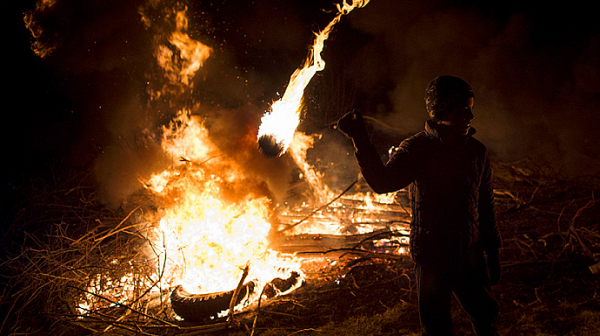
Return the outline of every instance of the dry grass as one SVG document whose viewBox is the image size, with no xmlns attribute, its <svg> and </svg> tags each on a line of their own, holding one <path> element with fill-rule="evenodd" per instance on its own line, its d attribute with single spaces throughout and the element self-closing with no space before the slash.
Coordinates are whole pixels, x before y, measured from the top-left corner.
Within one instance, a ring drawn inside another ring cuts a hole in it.
<svg viewBox="0 0 600 336">
<path fill-rule="evenodd" d="M 419 329 L 411 261 L 370 258 L 331 258 L 327 267 L 310 271 L 307 283 L 291 295 L 274 299 L 237 316 L 232 323 L 221 322 L 205 326 L 196 326 L 179 322 L 174 317 L 167 299 L 168 289 L 160 287 L 160 274 L 155 271 L 162 255 L 141 255 L 141 246 L 148 246 L 147 229 L 152 221 L 153 197 L 143 193 L 134 196 L 127 208 L 111 210 L 101 206 L 89 175 L 64 172 L 59 178 L 36 179 L 19 189 L 22 196 L 2 240 L 2 278 L 0 290 L 0 335 L 78 335 L 85 334 L 162 335 L 226 334 L 233 335 L 415 335 Z M 595 335 L 600 328 L 600 276 L 591 274 L 588 267 L 600 257 L 600 206 L 593 194 L 599 190 L 595 179 L 569 181 L 553 178 L 551 174 L 540 169 L 498 165 L 497 201 L 499 222 L 504 236 L 503 261 L 505 273 L 496 290 L 502 309 L 498 327 L 503 335 Z M 472 330 L 467 317 L 456 303 L 453 312 L 457 334 L 470 335 Z M 131 299 L 125 302 L 116 293 L 126 291 Z M 86 301 L 88 310 L 76 309 L 76 303 Z"/>
<path fill-rule="evenodd" d="M 173 317 L 167 300 L 168 288 L 160 288 L 161 273 L 157 275 L 155 271 L 159 256 L 150 259 L 142 253 L 141 247 L 150 243 L 146 236 L 147 230 L 151 223 L 146 220 L 144 210 L 152 204 L 150 195 L 138 195 L 136 207 L 129 209 L 108 210 L 100 204 L 88 175 L 74 174 L 62 182 L 39 180 L 33 180 L 24 199 L 23 210 L 15 218 L 3 237 L 2 284 L 2 323 L 0 327 L 0 334 L 105 334 L 113 331 L 133 334 L 146 333 L 143 329 L 156 330 L 161 334 L 170 329 L 181 330 L 179 326 L 169 321 Z M 124 295 L 131 299 L 125 300 Z"/>
</svg>

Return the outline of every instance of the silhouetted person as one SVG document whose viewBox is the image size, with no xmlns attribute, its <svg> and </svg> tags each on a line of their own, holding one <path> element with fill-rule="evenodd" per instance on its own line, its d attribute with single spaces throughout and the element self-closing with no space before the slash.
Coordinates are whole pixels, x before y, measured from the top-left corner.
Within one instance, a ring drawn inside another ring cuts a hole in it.
<svg viewBox="0 0 600 336">
<path fill-rule="evenodd" d="M 401 142 L 394 155 L 384 165 L 370 140 L 361 114 L 356 111 L 349 112 L 338 121 L 338 128 L 353 140 L 357 160 L 363 176 L 376 193 L 386 193 L 409 187 L 412 211 L 410 242 L 411 255 L 415 263 L 420 318 L 423 335 L 452 335 L 451 294 L 455 296 L 470 316 L 477 335 L 497 335 L 493 324 L 499 312 L 499 307 L 490 288 L 498 282 L 501 274 L 499 251 L 501 240 L 495 217 L 491 167 L 486 147 L 472 136 L 475 132 L 471 125 L 474 96 L 470 85 L 462 79 L 451 76 L 440 76 L 431 81 L 426 90 L 425 100 L 430 119 L 425 124 L 425 130 Z"/>
</svg>

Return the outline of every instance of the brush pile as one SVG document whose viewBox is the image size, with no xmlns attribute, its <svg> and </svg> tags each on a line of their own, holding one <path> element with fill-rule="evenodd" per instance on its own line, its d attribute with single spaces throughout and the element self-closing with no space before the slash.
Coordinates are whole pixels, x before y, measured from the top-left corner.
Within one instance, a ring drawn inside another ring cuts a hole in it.
<svg viewBox="0 0 600 336">
<path fill-rule="evenodd" d="M 151 243 L 146 235 L 153 220 L 153 196 L 141 190 L 115 211 L 108 209 L 101 204 L 90 175 L 65 173 L 68 179 L 33 179 L 29 186 L 18 190 L 21 196 L 8 227 L 3 230 L 0 293 L 0 334 L 45 334 L 192 335 L 214 333 L 236 335 L 260 334 L 264 335 L 301 334 L 319 330 L 324 334 L 346 328 L 369 334 L 417 333 L 419 328 L 412 268 L 410 258 L 383 253 L 346 253 L 342 251 L 317 251 L 305 262 L 306 282 L 303 287 L 288 295 L 250 306 L 242 313 L 200 324 L 194 324 L 178 319 L 169 302 L 170 288 L 161 288 L 161 273 L 155 274 L 159 259 L 140 255 L 140 247 Z M 600 311 L 599 278 L 588 269 L 600 259 L 600 206 L 593 193 L 598 191 L 598 180 L 593 177 L 570 181 L 553 178 L 550 172 L 538 168 L 522 169 L 515 165 L 495 165 L 498 218 L 504 239 L 502 257 L 505 274 L 496 290 L 502 309 L 499 325 L 501 333 L 518 335 L 549 328 L 560 333 L 586 334 L 581 331 L 587 321 L 578 312 Z M 569 320 L 554 319 L 549 327 L 535 321 L 564 313 L 556 302 L 571 301 Z M 458 316 L 457 331 L 469 332 L 468 318 Z"/>
</svg>

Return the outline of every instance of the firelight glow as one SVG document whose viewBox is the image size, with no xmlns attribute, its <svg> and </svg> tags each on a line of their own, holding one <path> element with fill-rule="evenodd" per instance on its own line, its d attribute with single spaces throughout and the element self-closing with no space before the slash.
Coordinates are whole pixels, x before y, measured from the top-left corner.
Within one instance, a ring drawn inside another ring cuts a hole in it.
<svg viewBox="0 0 600 336">
<path fill-rule="evenodd" d="M 268 248 L 268 235 L 271 228 L 272 202 L 260 187 L 262 182 L 248 178 L 235 159 L 222 153 L 212 141 L 200 115 L 182 107 L 177 117 L 162 129 L 161 147 L 164 154 L 172 162 L 169 167 L 145 179 L 139 179 L 154 198 L 157 213 L 148 214 L 153 224 L 144 235 L 148 242 L 144 254 L 154 271 L 144 277 L 148 283 L 135 282 L 154 294 L 163 295 L 157 288 L 170 289 L 180 285 L 188 292 L 194 294 L 222 292 L 235 289 L 247 265 L 249 270 L 246 279 L 255 283 L 255 288 L 259 289 L 275 278 L 289 279 L 292 272 L 302 279 L 299 262 L 294 256 L 277 253 Z M 150 93 L 154 97 L 176 98 L 192 88 L 194 76 L 212 52 L 211 48 L 191 38 L 187 33 L 188 25 L 185 8 L 174 10 L 164 17 L 176 23 L 158 27 L 163 39 L 156 39 L 153 54 L 166 83 Z M 94 294 L 114 298 L 114 303 L 127 303 L 134 299 L 127 279 L 135 279 L 135 274 L 129 273 L 118 279 L 106 276 L 90 279 L 88 289 L 76 307 L 83 315 L 104 305 Z M 251 296 L 233 309 L 238 310 L 258 299 L 261 291 L 255 290 Z M 157 21 L 142 15 L 142 21 L 150 29 Z M 294 286 L 285 290 L 295 290 Z"/>
<path fill-rule="evenodd" d="M 268 156 L 281 156 L 286 152 L 293 139 L 295 131 L 300 121 L 300 114 L 302 107 L 303 95 L 306 87 L 317 72 L 325 69 L 325 63 L 321 56 L 324 44 L 333 28 L 341 19 L 342 16 L 350 13 L 354 8 L 361 8 L 367 5 L 370 0 L 352 0 L 350 4 L 344 0 L 341 4 L 337 4 L 337 13 L 333 20 L 320 32 L 316 36 L 310 53 L 303 66 L 295 71 L 292 75 L 284 94 L 281 99 L 272 104 L 270 111 L 267 111 L 262 118 L 257 137 L 260 146 L 264 154 Z"/>
<path fill-rule="evenodd" d="M 301 266 L 302 260 L 291 254 L 280 253 L 269 248 L 269 234 L 278 228 L 273 222 L 276 207 L 262 188 L 263 181 L 249 176 L 234 156 L 222 152 L 211 139 L 200 109 L 196 104 L 193 111 L 182 107 L 170 124 L 162 128 L 161 147 L 171 166 L 140 181 L 152 195 L 156 210 L 148 214 L 150 227 L 144 234 L 148 242 L 144 256 L 153 272 L 142 277 L 124 268 L 125 275 L 117 277 L 102 275 L 88 280 L 89 286 L 76 308 L 84 315 L 107 304 L 97 299 L 96 294 L 112 298 L 111 304 L 127 303 L 134 300 L 132 281 L 154 295 L 159 296 L 181 284 L 187 293 L 197 294 L 225 292 L 236 288 L 247 268 L 247 280 L 254 282 L 256 290 L 233 310 L 237 311 L 257 300 L 263 287 L 276 278 L 287 279 L 296 274 L 296 284 L 284 290 L 289 293 L 302 283 L 304 276 Z M 306 151 L 312 147 L 315 137 L 298 133 L 295 137 L 304 89 L 316 72 L 324 69 L 324 63 L 320 56 L 324 42 L 335 24 L 353 9 L 365 6 L 369 1 L 354 1 L 350 4 L 345 2 L 338 6 L 338 14 L 322 32 L 317 35 L 312 55 L 303 68 L 295 72 L 282 99 L 273 104 L 271 112 L 264 116 L 259 134 L 269 134 L 283 142 L 285 149 L 289 147 L 295 162 L 302 171 L 318 203 L 331 199 L 334 194 L 322 180 L 322 175 L 307 162 Z M 191 38 L 187 33 L 187 21 L 185 10 L 175 10 L 168 16 L 176 20 L 176 25 L 169 25 L 174 31 L 160 31 L 167 39 L 156 39 L 153 55 L 167 83 L 150 92 L 152 97 L 174 98 L 192 88 L 194 76 L 212 52 L 211 48 Z M 354 215 L 354 211 L 344 211 L 342 203 L 333 203 L 331 212 L 316 214 L 314 222 L 302 227 L 294 227 L 293 232 L 330 232 L 338 235 L 344 226 L 340 219 L 342 212 L 352 220 L 361 219 Z M 372 202 L 367 201 L 368 211 L 385 211 L 386 205 L 377 210 Z M 146 25 L 156 24 L 154 20 L 141 16 Z M 365 230 L 372 231 L 373 227 L 368 224 Z"/>
<path fill-rule="evenodd" d="M 160 265 L 170 277 L 170 285 L 182 284 L 189 293 L 209 293 L 230 290 L 236 287 L 245 265 L 250 265 L 248 278 L 262 285 L 278 276 L 288 278 L 292 271 L 300 272 L 298 263 L 290 256 L 283 256 L 269 249 L 267 237 L 271 226 L 268 219 L 271 215 L 271 201 L 266 197 L 251 193 L 240 195 L 235 194 L 236 185 L 242 183 L 248 184 L 242 169 L 234 161 L 221 156 L 211 160 L 206 159 L 219 153 L 212 143 L 200 118 L 192 116 L 184 111 L 169 127 L 165 127 L 162 144 L 165 151 L 170 154 L 176 163 L 172 168 L 152 176 L 146 187 L 161 199 L 164 213 L 152 237 L 154 253 L 158 255 L 158 260 L 166 260 L 166 264 Z"/>
</svg>

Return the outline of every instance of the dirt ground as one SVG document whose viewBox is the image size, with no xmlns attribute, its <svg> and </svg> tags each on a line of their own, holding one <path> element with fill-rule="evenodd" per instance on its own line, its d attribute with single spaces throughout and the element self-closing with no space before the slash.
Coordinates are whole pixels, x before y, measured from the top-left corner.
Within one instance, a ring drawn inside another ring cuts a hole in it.
<svg viewBox="0 0 600 336">
<path fill-rule="evenodd" d="M 48 257 L 50 247 L 58 249 L 56 232 L 44 229 L 45 224 L 60 222 L 79 222 L 85 225 L 67 227 L 57 226 L 71 237 L 81 236 L 101 223 L 107 227 L 118 225 L 128 213 L 105 210 L 94 199 L 93 189 L 81 184 L 66 186 L 55 181 L 42 183 L 38 181 L 23 193 L 11 226 L 3 231 L 2 250 L 2 274 L 0 304 L 1 335 L 78 335 L 91 334 L 148 335 L 336 335 L 415 335 L 420 333 L 412 262 L 408 257 L 393 259 L 326 255 L 307 266 L 305 284 L 291 294 L 266 301 L 236 316 L 230 328 L 210 332 L 182 322 L 177 328 L 139 317 L 141 327 L 137 329 L 117 322 L 129 319 L 134 313 L 124 313 L 117 320 L 108 309 L 104 314 L 110 322 L 104 328 L 88 327 L 64 308 L 68 301 L 66 287 L 76 285 L 72 282 L 60 282 L 57 273 L 52 273 L 58 259 L 67 262 L 79 252 L 61 253 L 59 258 Z M 594 177 L 563 180 L 553 173 L 539 168 L 525 168 L 505 164 L 495 166 L 497 215 L 503 238 L 501 254 L 504 273 L 500 283 L 493 288 L 502 309 L 497 325 L 501 335 L 598 335 L 600 328 L 600 274 L 593 274 L 588 267 L 600 260 L 600 206 L 595 197 L 599 190 L 599 181 Z M 472 335 L 470 321 L 457 302 L 453 302 L 453 318 L 456 335 Z"/>
<path fill-rule="evenodd" d="M 501 282 L 493 288 L 502 309 L 497 324 L 500 335 L 599 335 L 600 329 L 600 274 L 593 274 L 588 267 L 600 260 L 600 206 L 595 197 L 598 192 L 598 181 L 591 177 L 572 180 L 553 179 L 554 174 L 538 168 L 525 169 L 509 165 L 496 165 L 496 182 L 497 216 L 503 239 L 502 257 L 503 273 Z M 419 335 L 419 323 L 412 262 L 407 258 L 395 261 L 379 259 L 349 260 L 337 260 L 336 266 L 318 271 L 299 290 L 260 309 L 254 330 L 257 335 Z M 468 317 L 453 299 L 453 318 L 456 335 L 472 335 L 473 331 Z M 230 335 L 247 335 L 252 328 L 242 325 L 239 331 L 233 331 Z"/>
</svg>

